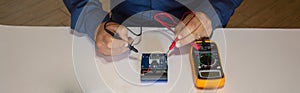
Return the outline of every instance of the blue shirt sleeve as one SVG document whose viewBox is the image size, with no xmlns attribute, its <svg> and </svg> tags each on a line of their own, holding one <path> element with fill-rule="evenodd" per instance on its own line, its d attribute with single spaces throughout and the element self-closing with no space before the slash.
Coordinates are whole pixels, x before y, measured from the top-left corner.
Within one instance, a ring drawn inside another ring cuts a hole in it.
<svg viewBox="0 0 300 93">
<path fill-rule="evenodd" d="M 225 27 L 227 24 L 230 18 L 234 12 L 235 9 L 240 5 L 243 0 L 209 0 L 211 4 L 214 8 L 216 12 L 217 13 L 223 27 Z"/>
<path fill-rule="evenodd" d="M 100 0 L 64 0 L 64 3 L 68 10 L 71 14 L 71 29 L 72 29 L 78 32 L 87 34 L 93 41 L 94 39 L 94 35 L 97 28 L 100 23 L 109 19 L 108 15 L 109 14 L 102 9 L 102 4 L 98 1 Z"/>
</svg>

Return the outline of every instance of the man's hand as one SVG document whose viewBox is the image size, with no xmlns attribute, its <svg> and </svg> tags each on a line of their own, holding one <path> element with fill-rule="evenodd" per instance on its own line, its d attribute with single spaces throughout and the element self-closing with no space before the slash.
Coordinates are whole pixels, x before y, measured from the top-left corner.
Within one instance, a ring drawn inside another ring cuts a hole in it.
<svg viewBox="0 0 300 93">
<path fill-rule="evenodd" d="M 200 39 L 202 37 L 209 37 L 211 35 L 212 31 L 212 26 L 211 21 L 208 17 L 208 16 L 201 12 L 195 12 L 195 17 L 193 17 L 193 14 L 188 15 L 185 19 L 176 26 L 175 31 L 177 34 L 177 38 L 179 39 L 176 43 L 176 47 L 181 47 L 192 42 L 196 39 Z"/>
<path fill-rule="evenodd" d="M 107 29 L 115 33 L 118 33 L 123 40 L 114 39 L 113 37 L 104 30 L 104 24 L 106 23 L 101 23 L 97 29 L 95 35 L 96 45 L 97 49 L 98 47 L 97 52 L 101 53 L 105 55 L 118 55 L 123 53 L 127 51 L 128 49 L 128 42 L 131 41 L 132 41 L 132 39 L 128 37 L 128 32 L 126 28 L 126 27 L 123 26 L 113 22 L 109 22 L 107 25 Z"/>
</svg>

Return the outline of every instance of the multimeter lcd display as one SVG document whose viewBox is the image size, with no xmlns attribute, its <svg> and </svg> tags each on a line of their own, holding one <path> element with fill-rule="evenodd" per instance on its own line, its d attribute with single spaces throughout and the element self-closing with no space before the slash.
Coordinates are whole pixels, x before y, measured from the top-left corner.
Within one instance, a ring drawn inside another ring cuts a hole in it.
<svg viewBox="0 0 300 93">
<path fill-rule="evenodd" d="M 168 78 L 168 71 L 167 58 L 167 54 L 163 53 L 144 53 L 142 54 L 141 67 L 141 81 L 144 82 L 150 81 L 151 82 L 167 82 Z"/>
<path fill-rule="evenodd" d="M 219 72 L 200 72 L 200 76 L 203 77 L 207 78 L 214 77 L 221 77 L 221 73 Z"/>
</svg>

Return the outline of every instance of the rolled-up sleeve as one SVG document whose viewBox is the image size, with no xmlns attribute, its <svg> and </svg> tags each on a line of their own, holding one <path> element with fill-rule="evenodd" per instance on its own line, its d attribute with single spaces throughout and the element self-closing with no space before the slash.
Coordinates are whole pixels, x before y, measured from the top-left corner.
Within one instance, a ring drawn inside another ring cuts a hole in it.
<svg viewBox="0 0 300 93">
<path fill-rule="evenodd" d="M 64 3 L 71 15 L 71 29 L 72 29 L 78 32 L 87 34 L 93 41 L 94 39 L 94 35 L 97 28 L 100 23 L 109 19 L 108 17 L 108 13 L 106 12 L 102 9 L 102 4 L 98 1 L 100 0 L 64 0 Z"/>
</svg>

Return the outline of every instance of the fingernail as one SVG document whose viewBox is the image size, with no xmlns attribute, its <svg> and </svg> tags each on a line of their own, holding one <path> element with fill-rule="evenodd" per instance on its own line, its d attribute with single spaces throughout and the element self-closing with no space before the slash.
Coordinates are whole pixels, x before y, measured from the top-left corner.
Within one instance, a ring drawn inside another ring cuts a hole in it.
<svg viewBox="0 0 300 93">
<path fill-rule="evenodd" d="M 176 47 L 180 47 L 181 46 L 180 42 L 176 42 Z"/>
<path fill-rule="evenodd" d="M 127 47 L 128 45 L 129 44 L 124 44 L 124 47 Z"/>
</svg>

